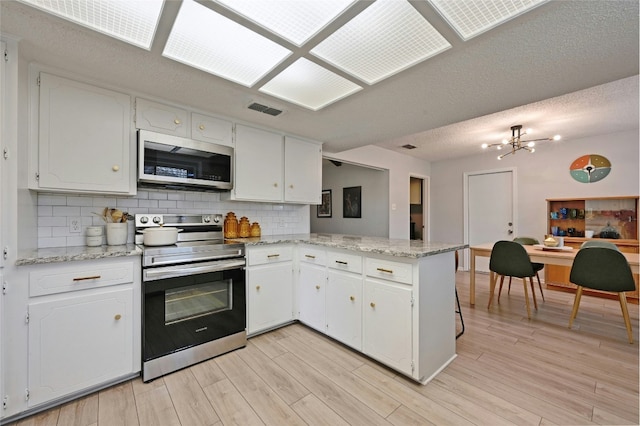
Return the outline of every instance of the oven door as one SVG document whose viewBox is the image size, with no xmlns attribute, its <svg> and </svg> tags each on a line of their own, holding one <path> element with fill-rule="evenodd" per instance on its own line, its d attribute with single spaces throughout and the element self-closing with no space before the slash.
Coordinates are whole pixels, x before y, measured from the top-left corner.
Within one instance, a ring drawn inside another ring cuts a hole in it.
<svg viewBox="0 0 640 426">
<path fill-rule="evenodd" d="M 146 269 L 145 274 L 153 272 L 151 281 L 143 281 L 144 290 L 143 311 L 143 360 L 147 361 L 246 330 L 246 312 L 244 259 L 234 261 L 206 262 L 206 266 L 196 264 Z M 215 264 L 226 264 L 228 269 L 216 270 Z M 186 274 L 191 269 L 192 273 Z"/>
</svg>

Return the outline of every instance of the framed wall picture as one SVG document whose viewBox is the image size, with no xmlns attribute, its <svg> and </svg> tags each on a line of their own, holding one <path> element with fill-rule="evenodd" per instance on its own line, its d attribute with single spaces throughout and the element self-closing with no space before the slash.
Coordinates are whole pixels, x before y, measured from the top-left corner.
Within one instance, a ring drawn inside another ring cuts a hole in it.
<svg viewBox="0 0 640 426">
<path fill-rule="evenodd" d="M 343 218 L 361 218 L 361 185 L 356 187 L 343 188 Z"/>
<path fill-rule="evenodd" d="M 324 217 L 328 218 L 332 217 L 332 192 L 329 188 L 329 190 L 322 190 L 321 197 L 321 204 L 317 206 L 317 217 L 320 218 Z"/>
</svg>

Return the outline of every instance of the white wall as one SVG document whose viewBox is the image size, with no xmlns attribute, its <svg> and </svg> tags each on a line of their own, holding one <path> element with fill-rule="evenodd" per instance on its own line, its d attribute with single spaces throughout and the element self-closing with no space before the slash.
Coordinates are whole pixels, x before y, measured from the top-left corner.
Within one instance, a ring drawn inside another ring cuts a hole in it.
<svg viewBox="0 0 640 426">
<path fill-rule="evenodd" d="M 332 190 L 332 218 L 317 218 L 317 206 L 311 206 L 310 212 L 311 222 L 310 230 L 314 233 L 334 233 L 383 237 L 388 237 L 389 229 L 386 225 L 389 220 L 388 198 L 389 200 L 388 171 L 357 166 L 345 163 L 338 167 L 327 160 L 323 160 L 323 190 Z M 343 218 L 343 188 L 361 186 L 361 218 Z"/>
<path fill-rule="evenodd" d="M 546 198 L 599 197 L 638 195 L 640 190 L 639 175 L 639 130 L 631 131 L 594 136 L 577 140 L 564 140 L 558 143 L 545 143 L 538 146 L 534 155 L 521 152 L 498 161 L 494 152 L 445 161 L 431 163 L 431 221 L 432 239 L 440 241 L 463 242 L 463 173 L 490 170 L 507 167 L 517 168 L 517 214 L 516 220 L 518 234 L 542 238 L 546 232 L 547 222 Z M 601 154 L 612 162 L 612 171 L 606 178 L 598 182 L 586 184 L 575 181 L 569 174 L 569 167 L 576 158 L 589 154 Z"/>
<path fill-rule="evenodd" d="M 410 176 L 429 176 L 431 168 L 429 162 L 374 146 L 366 146 L 334 154 L 325 152 L 325 156 L 343 161 L 385 169 L 389 171 L 389 199 L 387 205 L 389 216 L 389 238 L 408 239 L 409 235 L 410 199 Z"/>
</svg>

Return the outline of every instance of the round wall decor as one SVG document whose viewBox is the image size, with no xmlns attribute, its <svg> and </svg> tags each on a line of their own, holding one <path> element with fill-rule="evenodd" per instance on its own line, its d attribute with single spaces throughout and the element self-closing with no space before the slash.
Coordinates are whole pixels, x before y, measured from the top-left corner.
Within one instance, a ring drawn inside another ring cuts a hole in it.
<svg viewBox="0 0 640 426">
<path fill-rule="evenodd" d="M 610 172 L 612 167 L 611 163 L 606 157 L 596 154 L 591 154 L 582 156 L 573 161 L 570 167 L 570 173 L 573 179 L 582 183 L 591 183 L 599 181 L 605 178 Z"/>
</svg>

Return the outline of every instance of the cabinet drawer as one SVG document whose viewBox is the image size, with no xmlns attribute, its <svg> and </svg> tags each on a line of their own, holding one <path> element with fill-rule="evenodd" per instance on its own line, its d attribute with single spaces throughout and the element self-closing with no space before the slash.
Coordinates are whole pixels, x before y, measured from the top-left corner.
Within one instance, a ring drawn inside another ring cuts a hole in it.
<svg viewBox="0 0 640 426">
<path fill-rule="evenodd" d="M 53 265 L 45 267 L 39 267 L 29 273 L 29 293 L 30 297 L 94 288 L 130 283 L 134 282 L 134 271 L 133 262 L 101 262 L 88 265 L 82 264 L 75 264 Z"/>
<path fill-rule="evenodd" d="M 302 246 L 299 249 L 299 258 L 301 262 L 309 263 L 321 266 L 326 266 L 326 253 L 324 250 L 312 247 Z"/>
<path fill-rule="evenodd" d="M 357 255 L 345 253 L 337 252 L 327 252 L 327 265 L 328 267 L 340 270 L 357 273 L 362 273 L 362 257 Z"/>
<path fill-rule="evenodd" d="M 366 258 L 366 275 L 372 277 L 408 284 L 412 284 L 412 265 L 410 264 L 403 263 L 380 259 Z"/>
<path fill-rule="evenodd" d="M 282 246 L 277 245 L 261 248 L 253 248 L 247 249 L 247 265 L 251 266 L 287 261 L 291 261 L 293 258 L 293 250 L 292 246 Z"/>
</svg>

